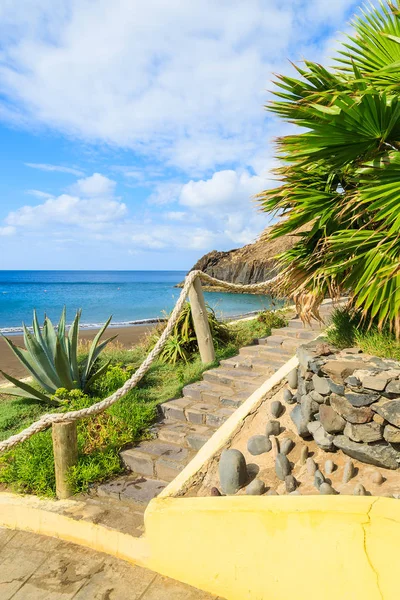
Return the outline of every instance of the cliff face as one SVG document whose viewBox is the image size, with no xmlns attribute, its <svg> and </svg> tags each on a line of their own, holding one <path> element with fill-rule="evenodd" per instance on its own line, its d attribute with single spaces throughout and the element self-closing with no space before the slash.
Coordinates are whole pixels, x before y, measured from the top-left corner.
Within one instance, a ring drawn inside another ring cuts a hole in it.
<svg viewBox="0 0 400 600">
<path fill-rule="evenodd" d="M 282 252 L 292 247 L 298 238 L 295 236 L 284 236 L 279 239 L 267 242 L 263 238 L 258 239 L 255 243 L 244 246 L 244 247 L 223 252 L 214 250 L 203 256 L 194 266 L 192 270 L 201 270 L 214 277 L 222 280 L 234 283 L 248 284 L 262 282 L 277 274 L 277 263 L 276 256 Z"/>
</svg>

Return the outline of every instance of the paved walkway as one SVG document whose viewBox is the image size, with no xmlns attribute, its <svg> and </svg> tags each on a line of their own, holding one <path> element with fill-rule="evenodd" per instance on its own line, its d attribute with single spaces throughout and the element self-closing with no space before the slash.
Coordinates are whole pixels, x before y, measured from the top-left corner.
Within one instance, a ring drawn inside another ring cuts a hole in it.
<svg viewBox="0 0 400 600">
<path fill-rule="evenodd" d="M 212 600 L 213 596 L 191 587 L 148 570 L 91 550 L 52 538 L 19 531 L 0 529 L 0 600 L 166 600 Z"/>
</svg>

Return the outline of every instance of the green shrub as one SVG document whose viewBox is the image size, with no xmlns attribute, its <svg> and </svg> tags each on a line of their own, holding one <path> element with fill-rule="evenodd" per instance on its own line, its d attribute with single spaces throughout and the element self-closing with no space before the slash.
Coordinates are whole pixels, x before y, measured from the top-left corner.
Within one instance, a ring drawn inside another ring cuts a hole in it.
<svg viewBox="0 0 400 600">
<path fill-rule="evenodd" d="M 355 311 L 349 307 L 339 307 L 334 309 L 330 319 L 330 323 L 326 333 L 329 342 L 340 349 L 353 346 L 355 342 L 357 329 L 361 329 L 362 325 L 361 316 L 359 312 Z"/>
<path fill-rule="evenodd" d="M 237 349 L 245 345 L 251 344 L 255 338 L 265 337 L 271 334 L 272 328 L 280 328 L 286 326 L 287 322 L 283 311 L 264 311 L 255 318 L 250 320 L 237 321 L 229 325 L 230 337 L 231 341 Z"/>
<path fill-rule="evenodd" d="M 334 310 L 331 317 L 331 321 L 326 333 L 329 342 L 340 349 L 347 347 L 358 346 L 363 352 L 380 357 L 400 360 L 400 343 L 392 332 L 386 327 L 379 332 L 377 325 L 367 326 L 360 312 L 348 307 L 341 307 Z"/>
<path fill-rule="evenodd" d="M 394 359 L 400 361 L 400 342 L 396 339 L 394 334 L 386 330 L 379 332 L 375 327 L 372 330 L 363 332 L 356 332 L 355 340 L 357 345 L 363 352 L 383 358 Z"/>
<path fill-rule="evenodd" d="M 171 334 L 165 344 L 160 356 L 161 359 L 170 364 L 175 364 L 181 361 L 188 362 L 198 350 L 198 345 L 193 322 L 191 307 L 190 303 L 186 303 Z M 208 319 L 215 347 L 222 347 L 228 343 L 230 338 L 229 334 L 229 330 L 226 324 L 218 321 L 214 311 L 209 307 L 207 307 Z M 164 327 L 157 332 L 153 339 L 153 347 L 158 340 Z"/>
</svg>

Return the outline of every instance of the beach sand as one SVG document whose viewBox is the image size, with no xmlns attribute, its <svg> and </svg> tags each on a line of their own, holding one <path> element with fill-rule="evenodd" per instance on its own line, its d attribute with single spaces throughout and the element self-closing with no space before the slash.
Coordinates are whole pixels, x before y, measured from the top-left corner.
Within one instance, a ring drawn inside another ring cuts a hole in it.
<svg viewBox="0 0 400 600">
<path fill-rule="evenodd" d="M 144 336 L 148 332 L 154 327 L 153 323 L 148 325 L 137 325 L 133 326 L 109 328 L 103 338 L 104 339 L 113 335 L 118 335 L 116 342 L 121 343 L 124 347 L 129 348 L 138 343 Z M 21 364 L 8 347 L 5 341 L 0 336 L 0 369 L 14 377 L 20 378 L 29 376 L 28 372 Z M 80 333 L 80 340 L 93 339 L 98 330 L 95 329 L 91 330 L 82 330 Z M 24 347 L 22 335 L 14 335 L 9 337 L 16 345 Z M 0 382 L 7 382 L 0 373 Z"/>
</svg>

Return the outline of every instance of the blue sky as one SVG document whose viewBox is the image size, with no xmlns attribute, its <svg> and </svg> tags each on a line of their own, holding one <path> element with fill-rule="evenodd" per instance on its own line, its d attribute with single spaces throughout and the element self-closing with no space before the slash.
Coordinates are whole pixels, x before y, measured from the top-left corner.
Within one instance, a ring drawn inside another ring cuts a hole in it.
<svg viewBox="0 0 400 600">
<path fill-rule="evenodd" d="M 226 250 L 254 241 L 271 219 L 258 211 L 251 196 L 272 184 L 270 171 L 274 165 L 272 139 L 288 129 L 264 111 L 273 72 L 290 72 L 289 60 L 297 61 L 304 57 L 326 63 L 333 54 L 341 33 L 348 30 L 348 20 L 362 2 L 349 0 L 246 0 L 168 0 L 118 0 L 32 0 L 28 2 L 0 1 L 0 269 L 188 269 L 203 254 L 213 249 Z"/>
</svg>

